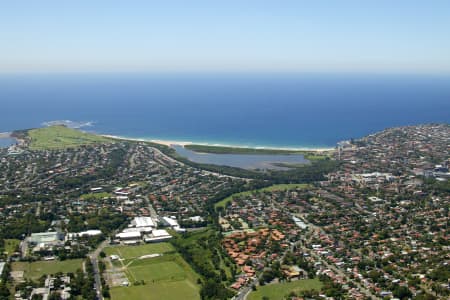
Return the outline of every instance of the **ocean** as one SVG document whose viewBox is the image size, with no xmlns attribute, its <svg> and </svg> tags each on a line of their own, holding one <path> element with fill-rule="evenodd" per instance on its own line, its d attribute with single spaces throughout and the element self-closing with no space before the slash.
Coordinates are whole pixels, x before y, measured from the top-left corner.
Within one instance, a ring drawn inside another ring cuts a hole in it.
<svg viewBox="0 0 450 300">
<path fill-rule="evenodd" d="M 57 120 L 71 120 L 80 126 L 88 124 L 83 130 L 127 137 L 200 142 L 200 143 L 276 147 L 334 147 L 338 141 L 361 137 L 389 127 L 427 123 L 450 123 L 450 76 L 339 74 L 205 74 L 30 74 L 0 75 L 0 132 L 38 127 L 45 122 Z"/>
</svg>

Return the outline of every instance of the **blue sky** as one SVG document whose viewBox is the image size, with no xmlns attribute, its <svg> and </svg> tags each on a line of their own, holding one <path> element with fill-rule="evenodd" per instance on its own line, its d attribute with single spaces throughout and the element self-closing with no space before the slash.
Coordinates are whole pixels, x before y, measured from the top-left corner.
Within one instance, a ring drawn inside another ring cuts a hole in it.
<svg viewBox="0 0 450 300">
<path fill-rule="evenodd" d="M 358 1 L 342 0 L 286 0 L 274 1 L 255 0 L 200 1 L 194 0 L 124 1 L 102 0 L 50 1 L 0 0 L 0 72 L 57 71 L 258 71 L 381 72 L 450 73 L 450 0 L 394 0 Z"/>
</svg>

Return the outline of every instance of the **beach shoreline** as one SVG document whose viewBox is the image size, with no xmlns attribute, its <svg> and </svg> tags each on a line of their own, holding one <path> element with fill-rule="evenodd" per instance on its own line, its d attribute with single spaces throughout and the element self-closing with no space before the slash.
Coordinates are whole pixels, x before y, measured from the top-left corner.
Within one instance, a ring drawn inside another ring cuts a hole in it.
<svg viewBox="0 0 450 300">
<path fill-rule="evenodd" d="M 4 139 L 8 138 L 12 138 L 11 135 L 13 133 L 9 132 L 0 132 L 0 138 Z"/>
<path fill-rule="evenodd" d="M 254 146 L 234 144 L 223 144 L 217 143 L 199 142 L 191 141 L 169 140 L 162 139 L 142 138 L 134 138 L 115 135 L 106 135 L 102 134 L 101 136 L 114 139 L 123 140 L 137 141 L 144 142 L 150 142 L 163 145 L 170 147 L 174 145 L 186 146 L 187 145 L 198 145 L 216 147 L 222 147 L 239 148 L 250 149 L 273 150 L 299 151 L 318 152 L 327 152 L 334 151 L 336 147 L 287 147 L 279 146 L 281 147 L 271 146 Z"/>
</svg>

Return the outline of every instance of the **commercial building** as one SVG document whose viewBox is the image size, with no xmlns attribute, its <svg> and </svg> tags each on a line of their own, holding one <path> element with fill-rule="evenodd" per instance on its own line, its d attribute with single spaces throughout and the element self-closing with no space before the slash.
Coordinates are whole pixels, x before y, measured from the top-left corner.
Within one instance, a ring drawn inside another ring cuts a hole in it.
<svg viewBox="0 0 450 300">
<path fill-rule="evenodd" d="M 147 243 L 157 242 L 161 242 L 166 241 L 171 239 L 172 237 L 166 230 L 158 229 L 154 229 L 151 235 L 148 235 L 144 236 L 144 241 Z"/>
</svg>

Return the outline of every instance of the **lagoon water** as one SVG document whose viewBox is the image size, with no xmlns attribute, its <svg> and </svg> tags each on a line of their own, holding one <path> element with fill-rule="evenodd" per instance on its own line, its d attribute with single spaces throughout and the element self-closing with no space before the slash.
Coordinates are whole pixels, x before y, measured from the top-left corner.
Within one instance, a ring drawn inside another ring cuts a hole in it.
<svg viewBox="0 0 450 300">
<path fill-rule="evenodd" d="M 0 78 L 0 132 L 41 126 L 43 122 L 55 120 L 94 121 L 94 126 L 83 129 L 100 133 L 130 137 L 190 141 L 215 144 L 282 147 L 334 147 L 339 140 L 361 137 L 388 127 L 422 123 L 439 122 L 450 123 L 450 76 L 386 75 L 336 74 L 332 75 L 306 74 L 133 74 L 124 75 L 104 74 L 46 74 L 10 75 L 2 74 Z"/>
<path fill-rule="evenodd" d="M 15 144 L 17 142 L 13 139 L 9 138 L 0 138 L 0 148 L 3 148 L 8 147 Z"/>
<path fill-rule="evenodd" d="M 276 169 L 281 170 L 287 168 L 275 165 L 280 163 L 285 164 L 289 164 L 296 165 L 309 163 L 301 154 L 283 155 L 238 154 L 224 154 L 202 153 L 195 152 L 178 145 L 173 145 L 173 147 L 179 155 L 183 156 L 194 162 L 205 164 L 209 164 L 222 165 L 247 169 Z"/>
</svg>

